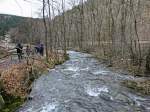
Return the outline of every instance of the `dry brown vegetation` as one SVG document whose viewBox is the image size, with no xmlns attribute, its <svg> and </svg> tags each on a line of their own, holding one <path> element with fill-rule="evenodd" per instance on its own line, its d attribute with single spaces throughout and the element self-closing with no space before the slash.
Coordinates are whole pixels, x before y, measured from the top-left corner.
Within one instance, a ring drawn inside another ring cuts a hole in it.
<svg viewBox="0 0 150 112">
<path fill-rule="evenodd" d="M 21 64 L 17 65 L 13 65 L 12 67 L 9 67 L 9 69 L 3 72 L 2 71 L 1 79 L 4 90 L 9 94 L 11 94 L 15 96 L 25 96 L 28 94 L 26 93 L 27 89 L 25 85 L 24 86 L 25 82 L 24 84 L 25 79 L 29 74 L 28 70 L 27 72 L 28 66 L 25 64 Z"/>
<path fill-rule="evenodd" d="M 138 92 L 146 95 L 150 95 L 150 80 L 146 79 L 142 80 L 130 81 L 129 80 L 122 83 L 129 88 L 130 88 Z"/>
<path fill-rule="evenodd" d="M 2 72 L 1 78 L 2 86 L 7 94 L 9 94 L 15 96 L 25 97 L 27 96 L 29 87 L 31 83 L 30 81 L 32 81 L 32 78 L 37 78 L 34 76 L 38 75 L 38 73 L 44 70 L 46 70 L 47 67 L 42 63 L 38 61 L 36 61 L 35 64 L 31 65 L 28 65 L 25 63 L 13 65 L 6 70 Z"/>
<path fill-rule="evenodd" d="M 49 68 L 54 68 L 55 65 L 61 63 L 65 61 L 66 60 L 62 57 L 63 55 L 59 53 L 60 54 L 56 56 L 59 58 L 55 58 L 57 57 L 53 55 L 49 56 L 49 63 L 47 63 L 45 59 L 41 57 L 41 58 L 32 58 L 28 60 L 28 63 L 25 61 L 21 63 L 12 65 L 6 70 L 3 71 L 1 75 L 1 79 L 2 87 L 7 94 L 20 97 L 23 98 L 27 97 L 28 94 L 31 88 L 31 85 L 34 80 L 35 79 L 39 77 L 42 73 L 48 71 Z"/>
</svg>

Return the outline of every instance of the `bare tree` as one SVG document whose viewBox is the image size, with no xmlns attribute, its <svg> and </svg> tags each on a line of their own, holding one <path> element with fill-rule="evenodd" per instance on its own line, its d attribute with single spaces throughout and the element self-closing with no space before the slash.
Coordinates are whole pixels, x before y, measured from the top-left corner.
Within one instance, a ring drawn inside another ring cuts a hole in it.
<svg viewBox="0 0 150 112">
<path fill-rule="evenodd" d="M 48 31 L 46 22 L 45 13 L 46 4 L 45 0 L 43 0 L 43 19 L 45 30 L 45 40 L 46 54 L 46 60 L 48 63 L 48 38 L 47 40 L 48 36 Z"/>
</svg>

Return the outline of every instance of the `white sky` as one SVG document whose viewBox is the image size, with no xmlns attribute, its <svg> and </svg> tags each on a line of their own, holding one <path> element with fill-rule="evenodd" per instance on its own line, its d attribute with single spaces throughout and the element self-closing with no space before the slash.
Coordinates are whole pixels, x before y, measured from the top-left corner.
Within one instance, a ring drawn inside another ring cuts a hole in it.
<svg viewBox="0 0 150 112">
<path fill-rule="evenodd" d="M 0 0 L 0 13 L 3 14 L 8 14 L 17 15 L 21 16 L 30 17 L 32 16 L 37 17 L 37 12 L 39 11 L 41 4 L 37 2 L 33 4 L 34 3 L 28 2 L 23 1 L 25 0 Z M 31 0 L 33 1 L 35 0 Z"/>
<path fill-rule="evenodd" d="M 39 17 L 39 13 L 42 11 L 40 11 L 42 7 L 40 6 L 42 6 L 42 2 L 40 2 L 37 0 L 0 0 L 0 14 L 9 14 L 21 16 L 28 17 Z M 72 5 L 68 5 L 71 3 L 69 2 L 73 3 L 73 1 L 78 2 L 76 1 L 80 1 L 78 0 L 66 0 L 66 8 L 68 8 Z M 57 6 L 59 7 L 61 6 L 60 2 L 61 4 L 61 0 L 55 0 L 58 2 Z"/>
</svg>

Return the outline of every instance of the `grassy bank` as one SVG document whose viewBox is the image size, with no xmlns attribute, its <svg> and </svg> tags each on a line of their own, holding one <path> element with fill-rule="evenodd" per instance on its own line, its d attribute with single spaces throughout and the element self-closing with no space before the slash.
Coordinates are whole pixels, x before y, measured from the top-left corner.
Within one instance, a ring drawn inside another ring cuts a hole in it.
<svg viewBox="0 0 150 112">
<path fill-rule="evenodd" d="M 61 64 L 66 61 L 69 57 L 68 56 L 64 56 L 61 54 L 56 55 L 50 55 L 49 58 L 49 62 L 46 62 L 46 59 L 41 57 L 39 58 L 34 57 L 22 62 L 23 63 L 16 64 L 11 66 L 6 70 L 4 70 L 1 74 L 1 85 L 2 91 L 1 89 L 1 94 L 5 102 L 5 103 L 4 107 L 0 110 L 0 112 L 12 112 L 16 110 L 19 106 L 23 104 L 26 99 L 32 88 L 31 87 L 33 81 L 41 76 L 41 74 L 45 74 L 48 73 L 48 69 L 54 68 L 55 66 L 56 65 Z"/>
</svg>

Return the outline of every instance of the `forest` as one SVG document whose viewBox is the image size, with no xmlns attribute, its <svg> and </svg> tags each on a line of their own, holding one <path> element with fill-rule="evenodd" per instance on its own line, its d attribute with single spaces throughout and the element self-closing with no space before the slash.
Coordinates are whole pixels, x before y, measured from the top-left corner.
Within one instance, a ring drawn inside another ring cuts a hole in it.
<svg viewBox="0 0 150 112">
<path fill-rule="evenodd" d="M 90 53 L 94 53 L 97 57 L 109 60 L 110 66 L 113 65 L 123 66 L 125 68 L 133 70 L 133 74 L 143 74 L 145 71 L 149 73 L 149 46 L 150 40 L 149 36 L 150 22 L 149 24 L 150 18 L 150 14 L 149 10 L 150 10 L 149 0 L 143 0 L 145 1 L 137 0 L 104 0 L 106 1 L 100 0 L 89 0 L 85 2 L 82 0 L 78 6 L 76 6 L 74 1 L 70 2 L 73 8 L 67 11 L 63 10 L 65 7 L 64 2 L 61 8 L 62 12 L 59 11 L 61 9 L 56 9 L 55 2 L 50 3 L 50 2 L 45 1 L 45 4 L 43 8 L 43 14 L 45 22 L 38 20 L 34 21 L 34 19 L 29 20 L 20 26 L 22 31 L 17 31 L 23 34 L 20 39 L 35 43 L 34 41 L 45 38 L 47 45 L 51 49 L 59 48 L 68 49 L 73 49 L 81 51 L 86 51 Z M 58 15 L 55 14 L 56 10 L 58 11 Z M 51 16 L 55 15 L 55 19 Z M 28 29 L 29 31 L 25 30 Z"/>
<path fill-rule="evenodd" d="M 15 16 L 9 15 L 0 14 L 0 36 L 4 36 L 10 29 L 10 28 L 14 28 L 18 26 L 20 22 L 21 23 L 23 21 L 23 17 L 20 17 L 18 16 L 19 17 Z"/>
</svg>

